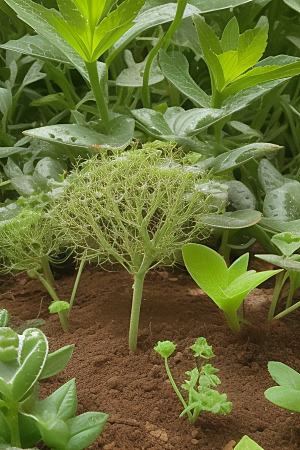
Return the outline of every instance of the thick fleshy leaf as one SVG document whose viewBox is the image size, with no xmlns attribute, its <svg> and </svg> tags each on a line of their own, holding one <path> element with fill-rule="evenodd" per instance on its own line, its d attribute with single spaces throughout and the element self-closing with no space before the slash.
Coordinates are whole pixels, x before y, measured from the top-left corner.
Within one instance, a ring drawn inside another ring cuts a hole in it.
<svg viewBox="0 0 300 450">
<path fill-rule="evenodd" d="M 228 200 L 233 207 L 237 210 L 246 210 L 250 209 L 255 210 L 257 202 L 255 197 L 252 193 L 247 186 L 246 186 L 241 182 L 236 180 L 232 180 L 224 183 L 228 188 Z"/>
<path fill-rule="evenodd" d="M 39 422 L 39 420 L 46 423 L 51 421 L 54 419 L 59 419 L 65 421 L 73 417 L 77 409 L 77 399 L 76 390 L 75 379 L 73 378 L 62 386 L 49 396 L 40 402 L 38 402 L 32 414 Z"/>
<path fill-rule="evenodd" d="M 100 134 L 88 127 L 75 124 L 61 124 L 33 129 L 23 132 L 28 136 L 40 139 L 52 143 L 64 144 L 75 147 L 92 148 L 90 147 L 101 150 L 101 148 L 114 148 L 112 149 L 124 148 L 129 144 L 133 136 L 134 128 L 134 121 L 130 118 L 123 116 L 119 116 L 111 121 L 109 134 Z"/>
<path fill-rule="evenodd" d="M 300 228 L 300 219 L 296 220 L 288 221 L 281 221 L 264 217 L 261 222 L 260 225 L 265 229 L 272 232 L 273 233 L 288 232 L 295 233 L 299 232 Z"/>
<path fill-rule="evenodd" d="M 240 229 L 248 227 L 253 225 L 257 223 L 261 220 L 262 216 L 261 212 L 254 210 L 237 210 L 239 211 L 227 212 L 220 214 L 211 214 L 205 215 L 201 217 L 201 222 L 205 223 L 205 224 L 214 228 L 229 229 Z"/>
<path fill-rule="evenodd" d="M 189 74 L 189 65 L 185 56 L 178 52 L 171 52 L 167 53 L 163 50 L 159 50 L 159 64 L 164 75 L 176 88 L 190 99 L 191 99 L 196 106 L 206 107 L 210 107 L 211 99 L 195 82 Z"/>
<path fill-rule="evenodd" d="M 224 9 L 233 8 L 249 2 L 250 0 L 190 0 L 189 3 L 197 7 L 200 11 L 200 12 L 205 13 L 214 11 L 218 11 Z"/>
<path fill-rule="evenodd" d="M 287 365 L 283 363 L 274 361 L 270 361 L 268 364 L 268 369 L 271 376 L 276 383 L 282 386 L 286 386 L 300 391 L 300 374 L 296 371 Z"/>
<path fill-rule="evenodd" d="M 51 377 L 57 374 L 62 371 L 68 362 L 71 357 L 73 351 L 74 345 L 69 345 L 59 349 L 56 351 L 49 354 L 48 355 L 41 373 L 39 379 L 43 379 Z"/>
<path fill-rule="evenodd" d="M 282 254 L 286 256 L 290 256 L 296 251 L 300 248 L 300 229 L 298 232 L 294 234 L 289 232 L 285 232 L 278 234 L 274 235 L 271 240 L 280 250 Z"/>
<path fill-rule="evenodd" d="M 282 187 L 284 184 L 288 183 L 293 182 L 293 180 L 285 177 L 273 166 L 269 160 L 264 158 L 260 162 L 258 170 L 258 178 L 261 185 L 265 192 L 266 193 L 271 192 L 275 189 Z"/>
<path fill-rule="evenodd" d="M 183 110 L 180 113 L 179 108 L 174 109 L 175 113 L 172 118 L 172 126 L 168 119 L 171 115 L 173 108 L 169 108 L 164 115 L 165 120 L 167 121 L 169 125 L 172 129 L 175 135 L 181 136 L 182 135 L 192 136 L 197 134 L 201 131 L 207 128 L 213 124 L 220 119 L 223 115 L 223 111 L 218 109 L 212 108 L 195 108 L 187 111 Z"/>
<path fill-rule="evenodd" d="M 282 407 L 291 411 L 300 412 L 300 390 L 295 389 L 285 386 L 276 386 L 270 388 L 266 390 L 264 394 L 267 399 L 278 406 Z"/>
<path fill-rule="evenodd" d="M 266 217 L 278 220 L 284 221 L 295 220 L 300 218 L 300 183 L 295 181 L 294 182 L 285 184 L 281 187 L 267 193 L 264 202 L 263 209 L 263 213 Z"/>
<path fill-rule="evenodd" d="M 151 109 L 141 108 L 143 109 L 132 110 L 131 112 L 136 120 L 141 124 L 144 129 L 155 137 L 159 136 L 170 137 L 174 134 L 164 118 L 162 113 Z"/>
<path fill-rule="evenodd" d="M 270 254 L 263 254 L 259 255 L 254 255 L 258 258 L 265 261 L 282 268 L 288 271 L 291 271 L 300 272 L 300 261 L 295 260 L 291 258 L 287 258 L 283 256 Z"/>
<path fill-rule="evenodd" d="M 108 418 L 108 415 L 100 412 L 87 412 L 76 417 L 71 419 L 67 422 L 69 427 L 70 433 L 70 438 L 66 450 L 82 450 L 95 441 L 102 431 Z"/>
<path fill-rule="evenodd" d="M 226 264 L 223 258 L 218 253 L 206 246 L 199 244 L 191 244 L 183 245 L 182 251 L 185 264 L 188 271 L 199 287 L 219 305 L 219 299 L 221 299 L 225 296 L 224 292 L 228 284 L 228 273 Z M 218 276 L 216 279 L 216 272 Z"/>
</svg>

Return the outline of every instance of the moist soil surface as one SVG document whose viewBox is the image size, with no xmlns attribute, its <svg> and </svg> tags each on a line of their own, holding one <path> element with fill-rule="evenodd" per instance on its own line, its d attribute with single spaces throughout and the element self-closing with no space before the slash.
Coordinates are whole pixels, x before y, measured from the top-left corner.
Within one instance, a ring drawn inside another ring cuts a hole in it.
<svg viewBox="0 0 300 450">
<path fill-rule="evenodd" d="M 200 290 L 185 271 L 179 269 L 169 270 L 161 269 L 148 273 L 145 282 L 139 329 L 138 350 L 132 354 L 128 350 L 128 333 L 133 279 L 130 275 L 122 271 L 113 272 L 89 267 L 83 273 L 74 305 L 70 317 L 70 331 L 66 333 L 62 331 L 57 315 L 50 315 L 48 309 L 50 298 L 38 281 L 30 279 L 24 274 L 2 278 L 0 307 L 8 309 L 12 316 L 10 325 L 25 326 L 27 320 L 43 319 L 47 322 L 40 327 L 48 338 L 51 352 L 68 344 L 75 344 L 72 358 L 62 373 L 52 378 L 41 382 L 41 398 L 50 394 L 71 378 L 76 377 L 78 400 L 78 413 L 90 411 L 101 411 L 108 414 L 109 418 L 100 437 L 88 449 L 94 450 L 231 450 L 243 435 L 247 434 L 266 450 L 292 450 L 300 448 L 300 416 L 276 406 L 265 399 L 264 392 L 268 387 L 275 385 L 267 370 L 268 360 L 281 361 L 299 371 L 300 311 L 296 311 L 277 322 L 268 324 L 267 317 L 273 290 L 270 282 L 261 289 L 255 289 L 244 301 L 244 316 L 249 322 L 236 337 L 229 329 L 223 314 L 213 302 Z M 210 361 L 219 371 L 218 375 L 222 382 L 218 390 L 225 394 L 233 404 L 232 412 L 227 416 L 202 413 L 194 425 L 190 424 L 186 416 L 179 418 L 182 407 L 167 378 L 163 359 L 152 349 L 158 341 L 170 340 L 177 344 L 175 352 L 169 359 L 170 367 L 178 387 L 184 382 L 185 372 L 195 367 L 195 359 L 189 347 L 201 336 L 206 337 L 216 356 Z M 76 274 L 57 276 L 57 291 L 61 299 L 68 302 Z"/>
</svg>

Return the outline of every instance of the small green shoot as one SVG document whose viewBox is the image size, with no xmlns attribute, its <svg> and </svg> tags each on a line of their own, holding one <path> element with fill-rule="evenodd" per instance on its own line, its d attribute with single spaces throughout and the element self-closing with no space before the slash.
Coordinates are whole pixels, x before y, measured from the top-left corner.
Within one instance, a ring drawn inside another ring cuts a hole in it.
<svg viewBox="0 0 300 450">
<path fill-rule="evenodd" d="M 215 251 L 204 245 L 189 243 L 182 247 L 183 258 L 187 269 L 192 277 L 199 286 L 219 307 L 225 314 L 226 319 L 231 330 L 235 333 L 240 332 L 240 325 L 237 313 L 238 309 L 249 292 L 266 280 L 282 270 L 270 270 L 257 273 L 254 269 L 247 271 L 249 256 L 248 252 L 241 256 L 228 268 L 223 258 Z"/>
<path fill-rule="evenodd" d="M 291 312 L 300 306 L 300 302 L 293 303 L 293 297 L 295 292 L 300 286 L 300 257 L 299 253 L 293 254 L 298 251 L 300 247 L 300 236 L 299 232 L 283 232 L 274 235 L 271 239 L 272 243 L 279 249 L 282 255 L 267 254 L 259 255 L 254 255 L 258 258 L 285 269 L 285 272 L 279 273 L 276 277 L 276 281 L 271 306 L 269 312 L 268 320 L 279 319 Z M 275 316 L 275 312 L 284 286 L 289 278 L 289 291 L 284 310 L 280 312 Z"/>
<path fill-rule="evenodd" d="M 172 376 L 168 363 L 168 357 L 174 352 L 176 345 L 169 341 L 159 342 L 154 348 L 164 359 L 167 374 L 173 388 L 183 405 L 184 409 L 180 415 L 182 418 L 186 413 L 190 422 L 194 424 L 202 411 L 208 411 L 217 414 L 228 414 L 232 408 L 232 403 L 227 401 L 227 394 L 220 394 L 214 388 L 221 383 L 220 379 L 215 375 L 219 370 L 215 368 L 210 364 L 201 365 L 200 369 L 197 367 L 190 371 L 186 372 L 189 378 L 181 387 L 188 392 L 188 401 L 186 402 L 180 392 Z M 202 337 L 197 339 L 194 345 L 190 347 L 195 353 L 195 358 L 201 358 L 205 360 L 209 359 L 215 356 L 212 351 L 212 347 L 208 345 L 206 339 Z"/>
<path fill-rule="evenodd" d="M 5 326 L 0 327 L 0 444 L 6 444 L 5 448 L 31 448 L 41 440 L 50 448 L 54 450 L 82 450 L 92 443 L 100 434 L 104 426 L 108 416 L 99 412 L 87 412 L 75 417 L 77 406 L 77 399 L 75 379 L 70 380 L 49 396 L 41 401 L 38 400 L 39 381 L 57 374 L 63 370 L 72 355 L 74 345 L 69 345 L 50 353 L 46 336 L 37 328 L 28 328 L 21 334 L 16 333 L 13 329 L 7 326 L 8 314 L 6 310 L 0 310 L 0 316 Z"/>
<path fill-rule="evenodd" d="M 270 374 L 273 379 L 279 386 L 275 386 L 270 388 L 266 390 L 264 394 L 267 399 L 276 405 L 289 410 L 297 412 L 300 412 L 300 374 L 296 371 L 285 364 L 280 362 L 270 361 L 268 364 L 268 369 Z"/>
<path fill-rule="evenodd" d="M 265 450 L 260 446 L 254 441 L 246 435 L 245 435 L 234 448 L 234 450 Z"/>
</svg>

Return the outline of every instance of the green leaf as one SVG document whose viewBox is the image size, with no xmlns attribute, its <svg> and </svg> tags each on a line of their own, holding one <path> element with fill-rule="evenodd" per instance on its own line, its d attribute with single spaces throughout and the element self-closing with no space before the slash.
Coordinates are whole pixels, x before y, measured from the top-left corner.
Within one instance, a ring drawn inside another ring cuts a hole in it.
<svg viewBox="0 0 300 450">
<path fill-rule="evenodd" d="M 228 201 L 232 207 L 236 210 L 255 210 L 257 203 L 256 199 L 252 192 L 250 191 L 248 187 L 241 182 L 236 180 L 232 180 L 224 183 L 228 188 Z"/>
<path fill-rule="evenodd" d="M 242 275 L 247 272 L 248 265 L 249 259 L 249 253 L 245 253 L 245 254 L 241 256 L 236 260 L 231 265 L 228 269 L 228 284 L 230 285 L 234 280 Z"/>
<path fill-rule="evenodd" d="M 267 399 L 278 406 L 282 407 L 291 411 L 300 412 L 300 391 L 286 386 L 276 386 L 270 388 L 266 390 L 264 394 Z"/>
<path fill-rule="evenodd" d="M 280 362 L 270 361 L 268 364 L 268 369 L 270 374 L 273 379 L 277 384 L 299 390 L 300 392 L 300 374 L 289 366 L 285 364 Z"/>
<path fill-rule="evenodd" d="M 69 420 L 68 424 L 70 431 L 70 438 L 66 450 L 83 450 L 93 442 L 94 442 L 101 433 L 103 429 L 108 418 L 108 415 L 100 412 L 87 412 Z"/>
<path fill-rule="evenodd" d="M 201 217 L 201 222 L 207 225 L 215 228 L 228 229 L 239 229 L 246 228 L 253 225 L 257 223 L 262 219 L 262 215 L 259 211 L 253 210 L 237 210 L 239 211 L 227 212 L 220 214 L 213 214 L 205 215 Z"/>
<path fill-rule="evenodd" d="M 182 247 L 183 258 L 188 271 L 192 277 L 201 289 L 216 302 L 225 295 L 224 292 L 228 284 L 228 276 L 227 267 L 225 261 L 218 253 L 206 246 L 199 244 L 191 244 L 187 244 Z M 218 275 L 216 279 L 216 274 Z"/>
<path fill-rule="evenodd" d="M 289 7 L 293 9 L 299 13 L 300 13 L 300 5 L 298 0 L 284 0 L 284 1 Z"/>
<path fill-rule="evenodd" d="M 0 86 L 0 112 L 6 117 L 8 114 L 12 105 L 12 94 L 10 90 L 9 89 L 1 88 Z"/>
<path fill-rule="evenodd" d="M 267 255 L 255 255 L 256 257 L 260 259 L 268 262 L 284 269 L 288 271 L 291 271 L 300 272 L 300 262 L 293 259 L 282 256 L 270 254 L 265 254 Z"/>
<path fill-rule="evenodd" d="M 293 220 L 300 218 L 300 183 L 295 181 L 294 182 L 285 184 L 281 187 L 267 193 L 265 197 L 263 208 L 263 213 L 266 217 L 278 220 L 286 221 Z"/>
<path fill-rule="evenodd" d="M 175 350 L 176 346 L 173 342 L 169 341 L 162 341 L 164 342 L 159 341 L 155 347 L 154 348 L 154 349 L 158 354 L 164 358 L 168 358 Z"/>
<path fill-rule="evenodd" d="M 130 118 L 123 116 L 119 116 L 111 121 L 110 131 L 108 135 L 97 132 L 88 127 L 75 124 L 61 124 L 33 129 L 25 131 L 24 134 L 36 138 L 52 143 L 65 144 L 72 147 L 95 148 L 93 149 L 110 148 L 116 149 L 125 148 L 130 143 L 133 136 L 134 128 L 134 121 Z"/>
<path fill-rule="evenodd" d="M 218 58 L 218 55 L 222 54 L 223 50 L 221 44 L 219 40 L 212 30 L 205 22 L 202 18 L 198 16 L 194 16 L 193 19 L 195 24 L 201 47 L 205 61 L 208 66 L 212 76 L 213 80 L 218 91 L 222 90 L 225 84 L 225 80 L 223 72 L 222 66 Z"/>
<path fill-rule="evenodd" d="M 271 66 L 257 67 L 250 70 L 243 75 L 242 75 L 234 81 L 227 87 L 223 88 L 222 94 L 225 98 L 238 92 L 242 90 L 256 85 L 261 83 L 270 81 L 282 78 L 289 78 L 296 75 L 300 74 L 300 60 L 283 66 Z"/>
<path fill-rule="evenodd" d="M 171 52 L 167 53 L 163 50 L 159 50 L 159 65 L 164 75 L 176 88 L 190 99 L 191 99 L 196 106 L 206 107 L 210 107 L 211 99 L 195 82 L 189 74 L 189 65 L 185 56 L 178 52 Z"/>
<path fill-rule="evenodd" d="M 129 50 L 125 50 L 124 54 L 124 58 L 128 68 L 123 70 L 119 75 L 116 80 L 116 85 L 121 86 L 135 87 L 139 87 L 143 86 L 143 74 L 146 64 L 147 58 L 143 61 L 139 63 L 135 63 L 132 54 Z M 156 57 L 152 62 L 151 66 L 148 85 L 153 85 L 162 81 L 164 77 L 159 67 L 158 68 Z"/>
<path fill-rule="evenodd" d="M 289 232 L 282 232 L 284 233 L 277 234 L 272 237 L 272 241 L 279 249 L 283 255 L 287 256 L 291 256 L 294 252 L 300 248 L 300 232 L 293 234 Z"/>
<path fill-rule="evenodd" d="M 223 32 L 221 40 L 221 44 L 223 52 L 234 51 L 236 51 L 238 47 L 239 39 L 239 26 L 236 17 L 233 17 L 227 24 Z"/>
<path fill-rule="evenodd" d="M 218 11 L 224 9 L 233 8 L 244 4 L 247 3 L 253 0 L 189 0 L 189 3 L 197 7 L 200 11 L 200 12 L 205 13 L 213 11 Z"/>
<path fill-rule="evenodd" d="M 265 156 L 265 154 L 271 152 L 275 152 L 282 148 L 282 147 L 275 144 L 267 143 L 253 143 L 222 154 L 214 158 L 209 165 L 212 169 L 212 173 L 220 173 L 226 171 L 231 170 L 244 164 L 254 158 L 259 157 Z M 204 161 L 204 166 L 208 163 Z M 201 163 L 198 165 L 201 166 Z"/>
<path fill-rule="evenodd" d="M 62 386 L 49 396 L 40 402 L 38 402 L 32 415 L 36 417 L 37 420 L 45 423 L 50 422 L 55 419 L 59 419 L 64 421 L 69 419 L 74 416 L 77 409 L 77 399 L 76 392 L 75 379 L 73 378 Z"/>
<path fill-rule="evenodd" d="M 269 160 L 264 158 L 260 162 L 258 169 L 258 179 L 265 193 L 271 192 L 275 189 L 282 187 L 284 184 L 293 182 L 293 180 L 286 178 L 273 166 Z"/>
<path fill-rule="evenodd" d="M 39 377 L 40 380 L 51 377 L 57 374 L 63 370 L 71 357 L 73 351 L 74 345 L 69 345 L 59 349 L 56 351 L 49 354 L 48 355 L 46 360 L 42 371 Z"/>
<path fill-rule="evenodd" d="M 262 450 L 264 449 L 247 436 L 245 435 L 239 442 L 235 447 L 234 450 Z"/>
</svg>

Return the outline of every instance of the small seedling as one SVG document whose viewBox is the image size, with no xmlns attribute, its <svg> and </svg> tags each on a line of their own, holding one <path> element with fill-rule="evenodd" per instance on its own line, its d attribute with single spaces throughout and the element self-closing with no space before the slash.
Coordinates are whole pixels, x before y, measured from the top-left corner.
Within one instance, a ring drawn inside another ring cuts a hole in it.
<svg viewBox="0 0 300 450">
<path fill-rule="evenodd" d="M 263 450 L 263 448 L 257 444 L 257 443 L 247 436 L 245 435 L 234 448 L 234 450 Z"/>
<path fill-rule="evenodd" d="M 54 450 L 82 450 L 92 443 L 102 431 L 108 416 L 99 412 L 87 412 L 74 418 L 77 408 L 77 399 L 75 379 L 70 380 L 48 397 L 38 402 L 38 381 L 56 375 L 67 365 L 72 353 L 73 345 L 66 346 L 52 353 L 48 353 L 48 342 L 46 337 L 38 328 L 30 328 L 24 331 L 22 335 L 17 334 L 12 328 L 6 326 L 9 316 L 6 310 L 0 310 L 1 323 L 5 326 L 0 327 L 0 444 L 6 444 L 6 448 L 14 447 L 21 448 L 27 448 L 32 447 L 42 439 L 47 446 Z"/>
<path fill-rule="evenodd" d="M 264 394 L 267 399 L 276 405 L 289 410 L 297 412 L 300 412 L 300 374 L 296 371 L 287 365 L 280 362 L 272 361 L 268 363 L 268 369 L 270 374 L 273 379 L 279 386 L 275 386 L 270 388 L 266 390 Z"/>
<path fill-rule="evenodd" d="M 223 258 L 215 251 L 203 245 L 197 244 L 185 244 L 182 249 L 183 256 L 186 267 L 192 277 L 199 286 L 219 307 L 225 314 L 226 319 L 231 330 L 235 333 L 240 332 L 240 325 L 237 313 L 238 309 L 249 292 L 266 280 L 272 276 L 280 272 L 282 270 L 272 270 L 256 273 L 255 269 L 247 271 L 249 256 L 249 252 L 239 257 L 228 269 Z"/>
<path fill-rule="evenodd" d="M 180 392 L 172 376 L 168 363 L 168 357 L 174 352 L 176 345 L 169 341 L 158 342 L 154 349 L 164 358 L 166 371 L 173 388 L 185 408 L 180 415 L 182 418 L 186 413 L 190 422 L 194 423 L 202 411 L 208 411 L 217 414 L 228 414 L 232 408 L 232 403 L 227 401 L 227 396 L 216 391 L 215 387 L 221 383 L 220 379 L 215 375 L 219 370 L 215 368 L 210 364 L 196 364 L 201 367 L 197 367 L 190 371 L 186 372 L 189 378 L 181 387 L 188 392 L 188 401 L 186 402 Z M 195 353 L 195 357 L 200 359 L 207 360 L 215 356 L 212 351 L 212 347 L 208 345 L 206 339 L 202 337 L 197 339 L 194 345 L 190 347 Z"/>
<path fill-rule="evenodd" d="M 267 255 L 254 255 L 258 258 L 283 268 L 286 271 L 279 273 L 276 277 L 276 282 L 273 295 L 272 303 L 269 312 L 268 320 L 279 319 L 300 306 L 300 302 L 293 304 L 293 297 L 295 292 L 300 286 L 300 256 L 297 252 L 300 246 L 300 236 L 299 232 L 283 232 L 274 235 L 271 240 L 278 248 L 283 255 L 265 254 Z M 276 308 L 285 285 L 289 278 L 289 291 L 285 307 L 286 308 L 274 317 Z"/>
</svg>

